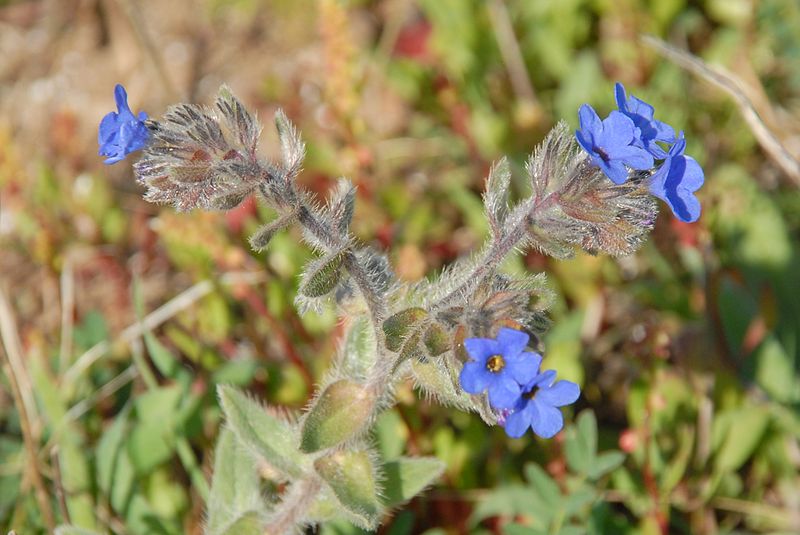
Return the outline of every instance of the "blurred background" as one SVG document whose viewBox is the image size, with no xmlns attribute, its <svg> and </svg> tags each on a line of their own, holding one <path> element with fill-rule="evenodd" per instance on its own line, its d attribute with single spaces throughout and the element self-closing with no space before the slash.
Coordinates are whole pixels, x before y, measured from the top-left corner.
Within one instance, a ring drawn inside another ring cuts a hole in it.
<svg viewBox="0 0 800 535">
<path fill-rule="evenodd" d="M 557 262 L 531 251 L 508 262 L 508 271 L 547 272 L 556 297 L 544 365 L 581 384 L 583 395 L 566 420 L 574 422 L 554 440 L 510 439 L 475 416 L 420 400 L 409 383 L 398 390 L 398 406 L 381 417 L 374 439 L 385 456 L 432 453 L 447 462 L 446 474 L 436 486 L 388 519 L 381 533 L 635 534 L 800 533 L 800 177 L 785 172 L 762 150 L 735 101 L 724 92 L 677 67 L 638 40 L 649 33 L 736 74 L 766 125 L 796 157 L 800 152 L 800 3 L 793 0 L 173 0 L 0 0 L 0 354 L 0 529 L 23 535 L 50 532 L 52 525 L 70 522 L 87 530 L 63 533 L 200 534 L 215 439 L 222 423 L 214 385 L 236 383 L 270 404 L 300 410 L 327 368 L 341 335 L 333 310 L 299 317 L 292 306 L 298 271 L 310 253 L 293 231 L 277 236 L 263 255 L 251 252 L 246 237 L 272 214 L 251 199 L 229 213 L 186 213 L 144 203 L 128 162 L 105 167 L 97 153 L 97 124 L 113 107 L 113 84 L 125 84 L 132 109 L 158 118 L 172 102 L 210 103 L 223 82 L 265 122 L 261 148 L 265 157 L 277 153 L 271 114 L 281 106 L 303 132 L 309 150 L 301 183 L 321 196 L 343 174 L 359 186 L 353 230 L 361 240 L 387 251 L 401 280 L 418 281 L 479 246 L 487 231 L 479 195 L 490 163 L 506 154 L 516 171 L 514 194 L 527 196 L 523 161 L 554 124 L 562 119 L 576 127 L 578 105 L 588 101 L 603 115 L 614 109 L 614 81 L 656 107 L 656 117 L 686 131 L 688 151 L 706 170 L 699 223 L 681 224 L 663 207 L 651 239 L 635 256 L 617 259 L 583 255 Z M 325 534 L 359 533 L 354 527 L 323 527 Z"/>
</svg>

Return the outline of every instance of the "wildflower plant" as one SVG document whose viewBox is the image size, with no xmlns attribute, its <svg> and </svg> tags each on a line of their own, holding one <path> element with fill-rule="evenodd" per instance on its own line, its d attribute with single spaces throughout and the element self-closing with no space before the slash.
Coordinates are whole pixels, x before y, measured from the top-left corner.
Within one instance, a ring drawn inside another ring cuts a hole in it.
<svg viewBox="0 0 800 535">
<path fill-rule="evenodd" d="M 531 194 L 515 204 L 510 204 L 510 165 L 503 158 L 489 172 L 483 199 L 491 233 L 480 250 L 448 267 L 437 278 L 408 285 L 397 281 L 383 252 L 359 244 L 350 231 L 356 192 L 349 180 L 341 178 L 324 203 L 299 187 L 295 179 L 302 168 L 305 144 L 282 110 L 274 117 L 280 140 L 280 159 L 271 162 L 258 155 L 260 124 L 225 85 L 212 108 L 189 104 L 173 105 L 159 121 L 131 114 L 121 85 L 115 92 L 119 112 L 107 115 L 100 126 L 100 152 L 111 164 L 140 149 L 144 152 L 134 167 L 137 180 L 146 188 L 145 199 L 184 210 L 228 210 L 255 193 L 278 214 L 249 238 L 255 251 L 267 248 L 273 235 L 292 225 L 300 225 L 304 239 L 317 254 L 301 273 L 296 305 L 301 312 L 334 304 L 346 328 L 336 361 L 301 416 L 292 418 L 267 408 L 233 387 L 221 387 L 218 393 L 227 423 L 219 437 L 206 528 L 208 535 L 294 532 L 305 526 L 343 518 L 366 529 L 376 528 L 389 510 L 412 498 L 437 479 L 444 466 L 436 458 L 381 459 L 369 437 L 377 416 L 393 405 L 395 386 L 410 377 L 425 395 L 445 405 L 479 414 L 488 425 L 500 425 L 510 437 L 523 437 L 529 429 L 542 438 L 554 437 L 565 425 L 561 408 L 579 399 L 579 385 L 557 378 L 554 370 L 542 370 L 548 355 L 541 341 L 549 323 L 546 313 L 551 299 L 543 273 L 511 278 L 499 269 L 506 257 L 530 247 L 555 258 L 570 258 L 578 248 L 592 254 L 626 255 L 636 251 L 655 222 L 658 197 L 683 221 L 695 221 L 701 212 L 694 193 L 703 183 L 703 173 L 696 161 L 684 155 L 685 141 L 670 127 L 654 119 L 653 108 L 616 86 L 619 109 L 602 120 L 588 104 L 579 109 L 580 129 L 573 135 L 564 121 L 556 125 L 528 160 L 526 168 Z M 263 496 L 258 473 L 268 473 L 281 484 L 268 500 Z"/>
</svg>

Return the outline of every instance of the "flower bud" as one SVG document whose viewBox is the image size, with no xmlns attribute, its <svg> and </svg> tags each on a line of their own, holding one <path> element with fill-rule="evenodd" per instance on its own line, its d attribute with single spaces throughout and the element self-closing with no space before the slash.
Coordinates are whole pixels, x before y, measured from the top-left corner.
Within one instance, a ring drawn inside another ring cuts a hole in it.
<svg viewBox="0 0 800 535">
<path fill-rule="evenodd" d="M 339 501 L 359 522 L 364 528 L 373 528 L 376 522 L 382 507 L 378 498 L 378 491 L 373 463 L 368 451 L 337 451 L 317 459 L 314 464 L 316 471 L 320 476 L 331 488 Z"/>
<path fill-rule="evenodd" d="M 350 380 L 343 379 L 333 383 L 326 388 L 309 412 L 303 425 L 300 448 L 304 453 L 312 453 L 335 446 L 358 435 L 362 430 L 372 414 L 376 395 L 373 390 Z"/>
</svg>

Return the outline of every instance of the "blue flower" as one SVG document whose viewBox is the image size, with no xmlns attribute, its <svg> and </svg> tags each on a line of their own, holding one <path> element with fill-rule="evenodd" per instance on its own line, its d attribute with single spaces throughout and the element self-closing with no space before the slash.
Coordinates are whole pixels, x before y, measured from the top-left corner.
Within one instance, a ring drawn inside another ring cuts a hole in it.
<svg viewBox="0 0 800 535">
<path fill-rule="evenodd" d="M 580 130 L 575 133 L 577 141 L 585 149 L 592 159 L 615 184 L 623 184 L 628 179 L 628 171 L 626 167 L 642 170 L 651 169 L 654 163 L 653 156 L 645 149 L 636 145 L 638 135 L 638 131 L 630 118 L 618 111 L 612 111 L 608 117 L 601 121 L 594 109 L 587 104 L 583 104 L 579 110 Z"/>
<path fill-rule="evenodd" d="M 624 86 L 620 83 L 615 84 L 615 93 L 617 104 L 621 113 L 630 118 L 639 131 L 638 143 L 657 159 L 664 159 L 668 153 L 656 142 L 674 143 L 676 139 L 673 128 L 668 124 L 654 119 L 654 108 L 649 104 L 633 96 L 627 97 Z"/>
<path fill-rule="evenodd" d="M 508 436 L 519 439 L 531 427 L 534 433 L 543 438 L 550 438 L 556 435 L 562 428 L 564 423 L 562 413 L 558 408 L 575 402 L 581 393 L 577 384 L 564 380 L 554 382 L 557 373 L 551 369 L 537 375 L 523 387 L 523 392 L 512 412 L 505 419 L 505 430 Z"/>
<path fill-rule="evenodd" d="M 541 355 L 524 351 L 530 336 L 516 329 L 501 328 L 496 339 L 470 338 L 465 340 L 464 345 L 472 360 L 464 365 L 460 375 L 460 384 L 465 391 L 472 394 L 479 394 L 488 389 L 490 405 L 496 409 L 512 408 L 518 401 L 521 394 L 521 385 L 526 384 L 537 375 L 542 359 Z"/>
<path fill-rule="evenodd" d="M 682 132 L 680 137 L 667 153 L 666 158 L 659 169 L 653 174 L 650 180 L 650 190 L 653 195 L 665 201 L 670 207 L 677 218 L 685 222 L 694 222 L 699 218 L 701 210 L 700 204 L 694 193 L 704 184 L 704 173 L 700 165 L 692 158 L 683 154 L 686 145 Z"/>
<path fill-rule="evenodd" d="M 110 112 L 101 121 L 98 134 L 99 154 L 108 157 L 103 163 L 112 164 L 122 160 L 129 154 L 143 148 L 146 144 L 150 135 L 149 131 L 144 122 L 148 118 L 145 112 L 139 112 L 138 117 L 133 114 L 127 103 L 127 94 L 123 86 L 116 84 L 114 93 L 118 112 Z"/>
</svg>

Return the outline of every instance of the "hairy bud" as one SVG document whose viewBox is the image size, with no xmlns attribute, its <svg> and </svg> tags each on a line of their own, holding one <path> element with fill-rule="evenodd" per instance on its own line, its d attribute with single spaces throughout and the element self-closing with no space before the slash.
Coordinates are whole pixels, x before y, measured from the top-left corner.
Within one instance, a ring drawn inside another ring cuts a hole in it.
<svg viewBox="0 0 800 535">
<path fill-rule="evenodd" d="M 360 434 L 372 415 L 376 394 L 373 390 L 353 381 L 343 379 L 330 384 L 316 401 L 307 416 L 302 428 L 300 448 L 304 453 L 311 453 L 330 448 L 356 437 Z"/>
</svg>

